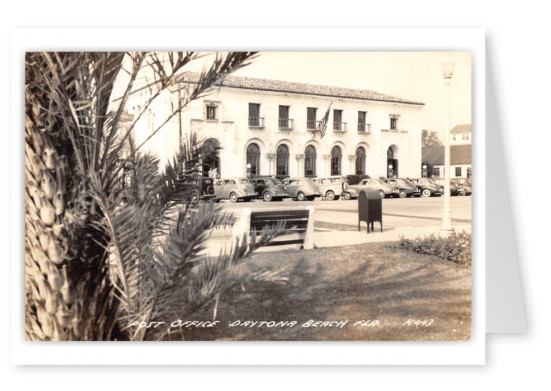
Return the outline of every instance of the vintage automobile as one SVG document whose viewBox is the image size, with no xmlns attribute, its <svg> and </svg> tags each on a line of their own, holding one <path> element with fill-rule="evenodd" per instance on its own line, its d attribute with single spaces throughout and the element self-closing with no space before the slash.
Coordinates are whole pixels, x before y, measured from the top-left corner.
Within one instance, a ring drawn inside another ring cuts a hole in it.
<svg viewBox="0 0 551 391">
<path fill-rule="evenodd" d="M 455 196 L 459 195 L 459 189 L 460 187 L 455 178 L 451 179 L 450 180 L 450 194 L 451 196 Z M 434 181 L 441 187 L 442 193 L 443 194 L 444 194 L 444 190 L 445 178 L 433 178 Z"/>
<path fill-rule="evenodd" d="M 289 198 L 288 193 L 284 189 L 283 183 L 278 179 L 274 177 L 256 177 L 250 180 L 250 181 L 259 197 L 263 199 L 265 202 L 269 202 L 273 200 L 281 200 L 284 198 Z"/>
<path fill-rule="evenodd" d="M 232 202 L 236 202 L 242 200 L 249 202 L 253 198 L 257 197 L 258 193 L 256 193 L 252 184 L 245 178 L 239 178 L 235 178 L 215 179 L 214 185 L 215 199 L 217 202 L 221 200 L 228 199 Z"/>
<path fill-rule="evenodd" d="M 418 186 L 421 190 L 422 197 L 429 197 L 433 195 L 443 195 L 442 187 L 438 184 L 431 178 L 411 178 L 410 180 L 413 184 Z"/>
<path fill-rule="evenodd" d="M 361 190 L 378 190 L 382 198 L 394 196 L 399 196 L 399 190 L 397 187 L 384 182 L 383 180 L 376 178 L 369 178 L 361 180 L 359 184 L 345 186 L 345 190 L 343 193 L 343 197 L 346 199 L 357 198 Z"/>
<path fill-rule="evenodd" d="M 176 185 L 177 199 L 182 202 L 187 202 L 196 203 L 202 200 L 208 200 L 214 198 L 215 194 L 214 195 L 213 179 L 208 177 L 194 177 L 190 176 L 176 181 Z"/>
<path fill-rule="evenodd" d="M 321 196 L 328 200 L 338 200 L 346 186 L 345 180 L 340 176 L 331 176 L 333 177 L 321 178 L 313 178 L 311 179 L 318 187 Z"/>
<path fill-rule="evenodd" d="M 411 183 L 408 179 L 402 178 L 388 178 L 384 181 L 392 186 L 399 188 L 398 196 L 401 198 L 412 197 L 417 196 L 421 196 L 421 190 L 418 186 Z"/>
<path fill-rule="evenodd" d="M 302 177 L 298 178 L 296 177 L 294 178 L 288 178 L 283 181 L 284 189 L 294 200 L 301 201 L 308 200 L 310 201 L 315 200 L 316 197 L 320 197 L 321 195 L 317 186 L 314 182 L 307 178 Z"/>
<path fill-rule="evenodd" d="M 472 193 L 472 180 L 469 178 L 454 178 L 454 179 L 457 183 L 459 187 L 458 191 L 461 196 L 471 195 Z"/>
</svg>

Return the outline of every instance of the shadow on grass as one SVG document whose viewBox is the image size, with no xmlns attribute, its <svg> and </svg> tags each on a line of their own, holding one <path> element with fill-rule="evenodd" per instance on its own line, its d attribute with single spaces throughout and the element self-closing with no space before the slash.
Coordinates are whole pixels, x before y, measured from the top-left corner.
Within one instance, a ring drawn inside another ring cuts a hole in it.
<svg viewBox="0 0 551 391">
<path fill-rule="evenodd" d="M 249 262 L 273 267 L 288 266 L 289 280 L 286 285 L 259 283 L 249 284 L 243 292 L 242 287 L 235 287 L 220 300 L 217 319 L 220 323 L 214 328 L 183 331 L 186 340 L 293 340 L 297 341 L 318 340 L 463 340 L 470 339 L 471 301 L 471 275 L 469 269 L 429 256 L 407 252 L 383 243 L 371 243 L 363 245 L 305 251 L 286 251 L 256 254 Z M 294 327 L 258 327 L 228 326 L 237 321 L 241 324 L 246 321 L 297 321 Z M 302 327 L 308 320 L 333 321 L 348 321 L 344 327 Z M 212 320 L 213 307 L 206 308 L 192 320 Z M 372 327 L 353 325 L 360 320 L 377 320 L 379 324 Z M 432 320 L 429 327 L 407 323 L 417 320 Z"/>
</svg>

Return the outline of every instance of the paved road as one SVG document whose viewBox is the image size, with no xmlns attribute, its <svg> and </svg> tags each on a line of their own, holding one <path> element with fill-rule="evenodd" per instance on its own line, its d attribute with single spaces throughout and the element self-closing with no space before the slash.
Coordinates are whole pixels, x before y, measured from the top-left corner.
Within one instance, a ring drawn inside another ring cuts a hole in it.
<svg viewBox="0 0 551 391">
<path fill-rule="evenodd" d="M 358 231 L 358 204 L 357 200 L 324 201 L 320 200 L 299 202 L 290 200 L 267 202 L 257 200 L 253 202 L 245 202 L 231 203 L 225 201 L 221 203 L 224 209 L 233 213 L 237 217 L 246 206 L 252 210 L 275 209 L 279 208 L 300 207 L 311 205 L 315 206 L 315 230 L 320 231 Z M 383 199 L 383 216 L 384 230 L 409 227 L 413 228 L 439 225 L 442 217 L 444 197 L 432 197 L 428 198 Z M 472 218 L 471 203 L 472 197 L 451 197 L 452 222 L 461 225 L 470 225 Z"/>
</svg>

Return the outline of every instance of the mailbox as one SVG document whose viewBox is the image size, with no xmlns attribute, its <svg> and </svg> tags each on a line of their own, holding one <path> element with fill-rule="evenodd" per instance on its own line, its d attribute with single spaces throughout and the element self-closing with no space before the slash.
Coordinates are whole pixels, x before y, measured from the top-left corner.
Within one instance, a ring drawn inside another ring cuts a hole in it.
<svg viewBox="0 0 551 391">
<path fill-rule="evenodd" d="M 367 224 L 367 233 L 370 232 L 369 228 L 371 224 L 371 230 L 374 231 L 374 222 L 379 222 L 381 227 L 381 233 L 383 229 L 382 226 L 382 199 L 381 195 L 379 191 L 367 191 L 363 190 L 359 193 L 358 200 L 358 230 L 361 231 L 360 224 L 364 220 Z"/>
</svg>

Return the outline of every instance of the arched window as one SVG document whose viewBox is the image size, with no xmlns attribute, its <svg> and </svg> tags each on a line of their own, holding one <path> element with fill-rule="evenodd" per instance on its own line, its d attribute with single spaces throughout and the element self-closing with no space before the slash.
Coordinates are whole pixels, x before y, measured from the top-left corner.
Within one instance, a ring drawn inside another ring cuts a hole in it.
<svg viewBox="0 0 551 391">
<path fill-rule="evenodd" d="M 387 151 L 387 177 L 391 178 L 399 176 L 398 175 L 398 161 L 395 148 L 397 148 L 395 145 L 394 146 L 390 146 Z"/>
<path fill-rule="evenodd" d="M 317 156 L 316 151 L 314 147 L 310 145 L 306 147 L 305 152 L 305 167 L 304 171 L 306 177 L 315 177 L 316 175 L 316 158 Z"/>
<path fill-rule="evenodd" d="M 220 148 L 221 149 L 219 141 L 213 138 L 209 138 L 203 143 L 202 150 L 202 169 L 204 177 L 214 170 L 218 174 L 222 173 L 221 172 L 219 153 Z"/>
<path fill-rule="evenodd" d="M 331 153 L 331 174 L 332 176 L 337 175 L 341 175 L 341 168 L 342 154 L 341 149 L 337 146 L 336 146 L 332 148 Z"/>
<path fill-rule="evenodd" d="M 366 174 L 365 170 L 366 160 L 366 155 L 365 151 L 363 147 L 358 147 L 356 151 L 356 175 L 362 175 Z"/>
<path fill-rule="evenodd" d="M 260 150 L 257 144 L 251 143 L 247 148 L 247 165 L 250 163 L 251 167 L 248 173 L 251 176 L 260 175 Z"/>
<path fill-rule="evenodd" d="M 286 145 L 282 144 L 277 149 L 276 173 L 277 176 L 289 176 L 289 150 Z"/>
</svg>

